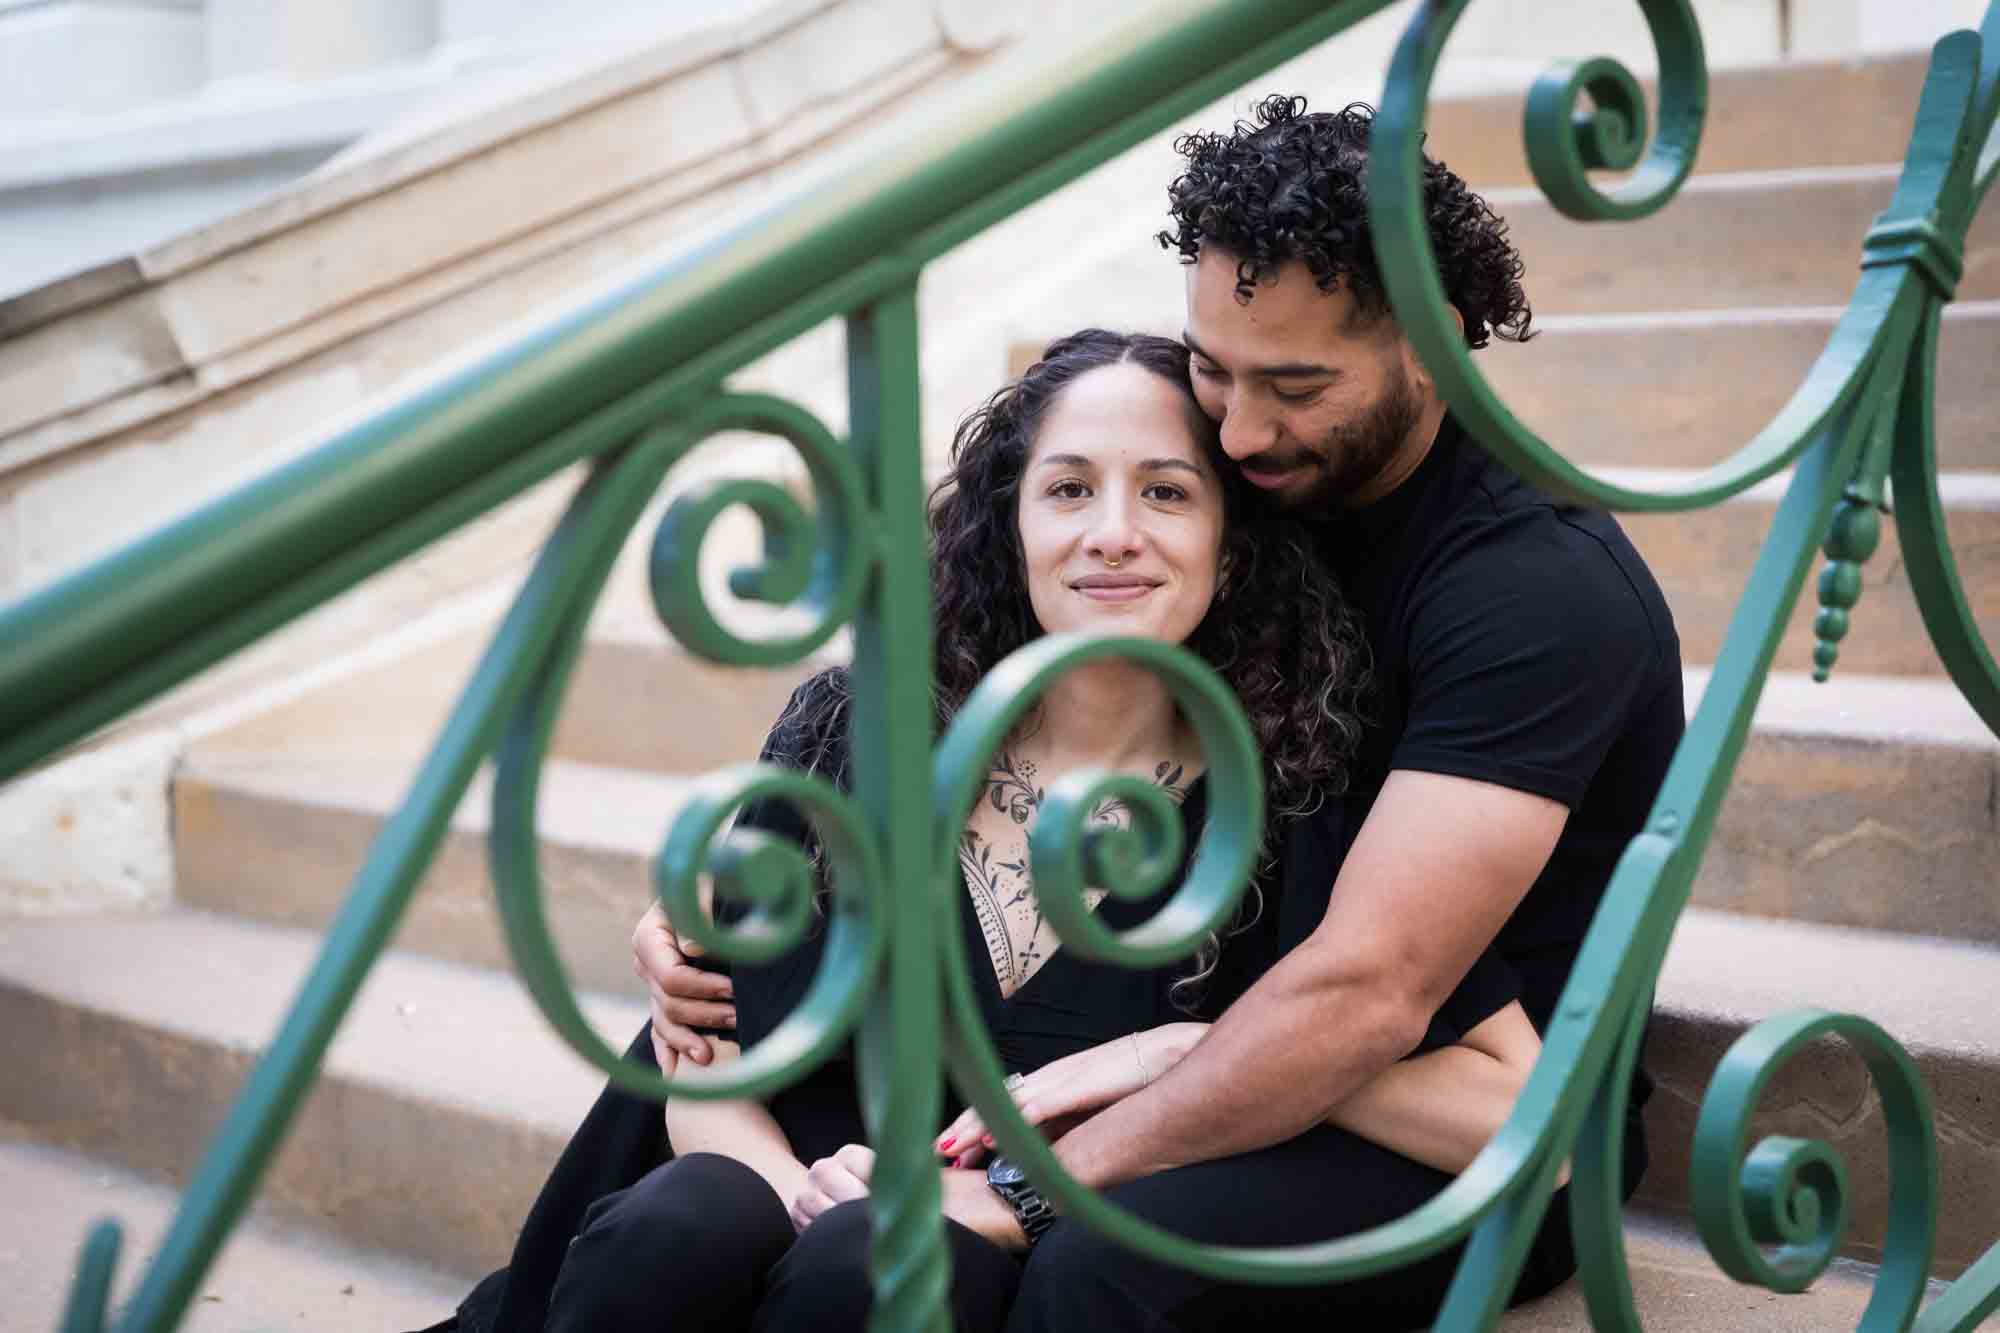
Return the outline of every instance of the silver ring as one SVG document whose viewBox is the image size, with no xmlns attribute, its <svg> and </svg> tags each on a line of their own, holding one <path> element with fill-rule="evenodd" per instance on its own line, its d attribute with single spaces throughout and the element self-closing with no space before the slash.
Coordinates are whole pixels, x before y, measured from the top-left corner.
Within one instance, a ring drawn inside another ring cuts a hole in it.
<svg viewBox="0 0 2000 1333">
<path fill-rule="evenodd" d="M 1017 1072 L 1008 1075 L 1004 1082 L 1004 1086 L 1011 1091 L 1018 1088 L 1024 1081 L 1025 1075 Z"/>
</svg>

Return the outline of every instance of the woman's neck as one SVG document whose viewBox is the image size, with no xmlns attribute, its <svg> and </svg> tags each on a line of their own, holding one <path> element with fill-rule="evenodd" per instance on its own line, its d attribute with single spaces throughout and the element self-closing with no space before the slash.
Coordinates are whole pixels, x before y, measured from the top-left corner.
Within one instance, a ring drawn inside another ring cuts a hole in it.
<svg viewBox="0 0 2000 1333">
<path fill-rule="evenodd" d="M 1030 732 L 1011 748 L 1031 750 L 1049 772 L 1083 765 L 1147 769 L 1178 757 L 1187 744 L 1184 725 L 1167 687 L 1151 672 L 1118 660 L 1091 664 L 1068 672 L 1045 692 Z"/>
</svg>

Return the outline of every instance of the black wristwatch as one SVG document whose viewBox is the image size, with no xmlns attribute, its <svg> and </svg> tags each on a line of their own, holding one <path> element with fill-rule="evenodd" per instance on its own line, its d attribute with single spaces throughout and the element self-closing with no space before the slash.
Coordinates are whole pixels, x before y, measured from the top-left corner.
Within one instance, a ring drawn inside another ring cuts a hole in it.
<svg viewBox="0 0 2000 1333">
<path fill-rule="evenodd" d="M 989 1163 L 986 1174 L 987 1184 L 1013 1211 L 1030 1247 L 1057 1221 L 1058 1214 L 1017 1164 L 1003 1155 L 996 1155 Z"/>
</svg>

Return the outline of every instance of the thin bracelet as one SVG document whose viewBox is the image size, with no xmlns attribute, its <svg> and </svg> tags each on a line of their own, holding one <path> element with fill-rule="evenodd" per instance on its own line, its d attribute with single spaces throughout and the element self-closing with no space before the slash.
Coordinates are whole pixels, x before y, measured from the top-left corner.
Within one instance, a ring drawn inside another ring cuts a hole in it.
<svg viewBox="0 0 2000 1333">
<path fill-rule="evenodd" d="M 1151 1078 L 1146 1068 L 1140 1046 L 1135 1033 L 1128 1033 L 1128 1038 L 1131 1042 L 1136 1064 L 1140 1070 L 1142 1081 L 1142 1087 L 1150 1084 Z"/>
</svg>

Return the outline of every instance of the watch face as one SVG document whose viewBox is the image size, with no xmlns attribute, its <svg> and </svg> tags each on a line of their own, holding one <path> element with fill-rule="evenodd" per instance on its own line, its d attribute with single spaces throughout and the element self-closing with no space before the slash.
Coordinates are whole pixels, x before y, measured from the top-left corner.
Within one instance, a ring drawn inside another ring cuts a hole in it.
<svg viewBox="0 0 2000 1333">
<path fill-rule="evenodd" d="M 989 1183 L 996 1186 L 1009 1186 L 1025 1182 L 1026 1176 L 1022 1169 L 1004 1156 L 994 1159 L 989 1166 L 987 1174 Z"/>
</svg>

